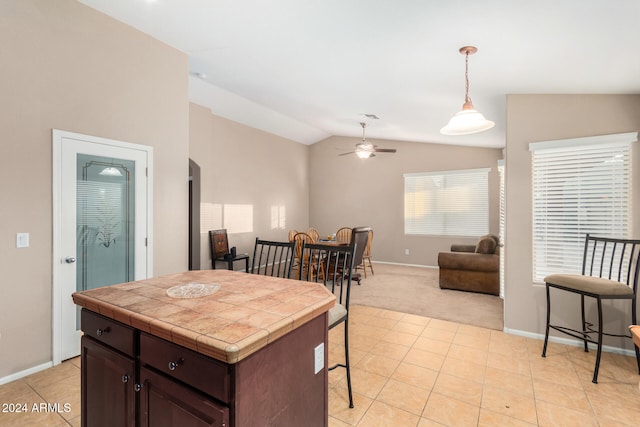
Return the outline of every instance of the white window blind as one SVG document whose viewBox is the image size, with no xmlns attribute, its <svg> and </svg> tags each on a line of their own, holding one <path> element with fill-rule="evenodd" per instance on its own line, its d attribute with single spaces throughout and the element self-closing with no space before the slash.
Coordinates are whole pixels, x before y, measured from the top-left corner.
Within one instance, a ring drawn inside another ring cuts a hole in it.
<svg viewBox="0 0 640 427">
<path fill-rule="evenodd" d="M 498 168 L 500 184 L 499 192 L 500 194 L 500 202 L 499 235 L 500 242 L 504 245 L 505 243 L 506 211 L 505 182 L 505 164 L 504 160 L 498 160 Z M 504 252 L 501 252 L 500 261 L 500 297 L 504 299 L 505 279 L 504 269 L 505 263 L 505 259 Z"/>
<path fill-rule="evenodd" d="M 610 237 L 631 237 L 631 143 L 637 139 L 637 133 L 623 134 L 536 143 L 530 144 L 532 156 L 533 236 L 533 281 L 541 283 L 546 275 L 556 273 L 581 273 L 585 234 Z"/>
<path fill-rule="evenodd" d="M 404 174 L 404 212 L 405 234 L 418 235 L 480 236 L 488 233 L 488 176 L 489 168 L 426 173 L 416 173 Z"/>
</svg>

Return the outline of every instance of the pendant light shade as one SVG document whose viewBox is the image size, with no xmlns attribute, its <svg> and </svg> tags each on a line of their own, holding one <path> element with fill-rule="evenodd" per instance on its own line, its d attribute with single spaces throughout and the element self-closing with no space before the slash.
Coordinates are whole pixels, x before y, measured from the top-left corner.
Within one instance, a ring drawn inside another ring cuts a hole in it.
<svg viewBox="0 0 640 427">
<path fill-rule="evenodd" d="M 465 95 L 465 101 L 461 111 L 455 114 L 449 121 L 446 126 L 439 131 L 445 135 L 460 135 L 471 134 L 484 131 L 490 129 L 494 126 L 494 122 L 488 120 L 478 111 L 474 107 L 469 96 L 468 61 L 468 56 L 473 53 L 477 52 L 477 48 L 472 46 L 466 46 L 459 49 L 460 53 L 465 55 L 465 80 L 466 84 Z"/>
</svg>

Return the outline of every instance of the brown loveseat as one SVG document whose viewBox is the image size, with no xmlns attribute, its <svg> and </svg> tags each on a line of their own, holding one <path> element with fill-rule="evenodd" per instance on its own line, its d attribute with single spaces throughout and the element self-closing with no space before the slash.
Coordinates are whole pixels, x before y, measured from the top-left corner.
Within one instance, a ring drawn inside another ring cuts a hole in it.
<svg viewBox="0 0 640 427">
<path fill-rule="evenodd" d="M 439 284 L 441 289 L 451 289 L 499 295 L 500 289 L 499 279 L 500 261 L 500 245 L 498 237 L 493 235 L 487 235 L 481 237 L 476 245 L 451 245 L 451 252 L 442 252 L 438 254 L 439 276 Z"/>
</svg>

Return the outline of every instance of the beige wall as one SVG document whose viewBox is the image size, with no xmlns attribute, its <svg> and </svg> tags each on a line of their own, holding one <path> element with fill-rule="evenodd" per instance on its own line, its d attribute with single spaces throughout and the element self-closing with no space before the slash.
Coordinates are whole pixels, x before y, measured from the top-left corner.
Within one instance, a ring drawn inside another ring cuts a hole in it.
<svg viewBox="0 0 640 427">
<path fill-rule="evenodd" d="M 229 228 L 229 246 L 236 246 L 239 252 L 252 253 L 256 236 L 262 239 L 287 240 L 287 230 L 292 229 L 306 230 L 308 224 L 309 206 L 308 147 L 304 145 L 213 115 L 208 109 L 191 103 L 190 110 L 190 157 L 201 167 L 201 269 L 211 268 L 211 256 L 208 244 L 208 229 Z M 221 218 L 219 211 L 226 205 L 242 205 L 251 207 L 252 215 L 248 219 L 246 232 L 232 233 L 232 226 L 227 223 L 238 218 Z M 283 223 L 272 224 L 272 207 L 284 210 Z M 244 266 L 237 262 L 234 268 L 239 269 Z M 217 267 L 224 268 L 224 264 Z"/>
<path fill-rule="evenodd" d="M 372 141 L 381 147 L 398 149 L 396 154 L 379 154 L 372 158 L 361 160 L 355 154 L 344 156 L 337 155 L 354 148 L 359 138 L 332 137 L 311 146 L 310 165 L 310 224 L 324 234 L 332 233 L 342 226 L 371 226 L 374 230 L 373 258 L 378 261 L 433 266 L 437 266 L 437 254 L 441 251 L 448 251 L 452 242 L 475 243 L 476 239 L 467 239 L 446 237 L 404 236 L 403 197 L 404 187 L 403 174 L 408 173 L 480 168 L 492 168 L 489 177 L 490 199 L 490 232 L 498 234 L 499 220 L 499 180 L 496 162 L 503 157 L 501 149 L 478 148 L 381 140 Z M 409 249 L 409 255 L 405 255 L 405 249 Z"/>
<path fill-rule="evenodd" d="M 154 146 L 154 274 L 158 275 L 187 269 L 188 93 L 187 87 L 188 61 L 186 55 L 72 0 L 3 0 L 0 4 L 0 128 L 2 132 L 0 163 L 0 265 L 2 276 L 0 287 L 0 378 L 52 360 L 52 128 Z M 30 248 L 15 249 L 16 232 L 30 232 Z"/>
<path fill-rule="evenodd" d="M 507 101 L 506 178 L 506 237 L 505 280 L 506 284 L 505 327 L 511 330 L 528 332 L 534 334 L 543 334 L 546 317 L 545 294 L 544 285 L 532 284 L 532 250 L 531 157 L 527 145 L 532 142 L 620 133 L 633 132 L 640 130 L 640 95 L 508 95 Z M 551 311 L 577 327 L 579 323 L 579 298 L 565 298 L 553 298 L 554 306 Z M 628 303 L 615 305 L 619 312 L 606 311 L 604 316 L 613 319 L 606 326 L 623 333 L 630 319 Z M 633 143 L 633 183 L 639 182 L 640 172 L 640 150 L 637 143 Z M 640 186 L 633 185 L 633 212 L 637 212 L 640 207 Z M 634 238 L 640 238 L 640 216 L 635 214 L 633 218 Z M 630 340 L 613 339 L 605 341 L 609 345 L 631 347 Z M 592 306 L 589 311 L 594 315 Z"/>
</svg>

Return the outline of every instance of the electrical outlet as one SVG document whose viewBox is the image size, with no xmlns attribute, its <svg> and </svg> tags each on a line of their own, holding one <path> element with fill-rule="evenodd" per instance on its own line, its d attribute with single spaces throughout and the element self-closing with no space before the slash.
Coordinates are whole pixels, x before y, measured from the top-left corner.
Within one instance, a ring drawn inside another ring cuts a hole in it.
<svg viewBox="0 0 640 427">
<path fill-rule="evenodd" d="M 410 250 L 409 249 L 405 249 L 405 255 L 409 255 L 410 254 Z"/>
<path fill-rule="evenodd" d="M 315 347 L 314 352 L 314 374 L 317 374 L 323 370 L 325 364 L 324 361 L 324 343 L 322 343 Z"/>
</svg>

